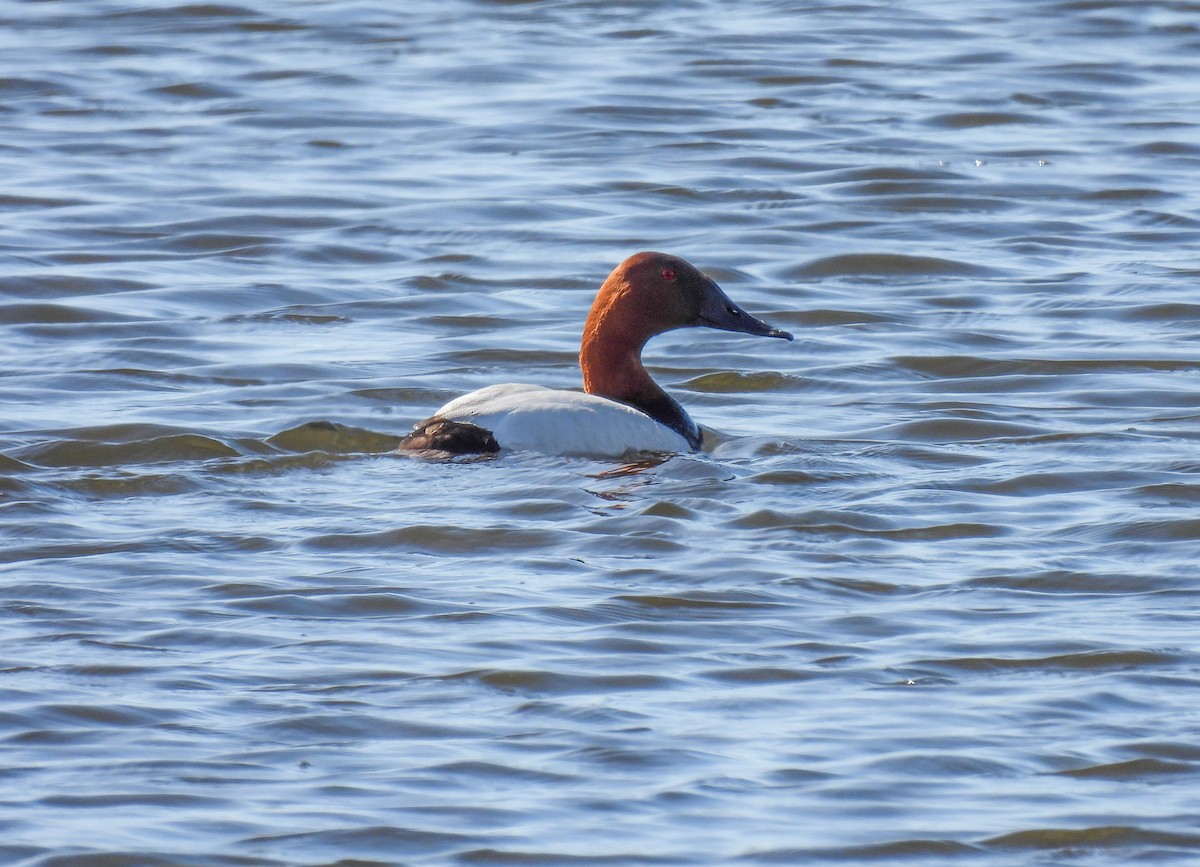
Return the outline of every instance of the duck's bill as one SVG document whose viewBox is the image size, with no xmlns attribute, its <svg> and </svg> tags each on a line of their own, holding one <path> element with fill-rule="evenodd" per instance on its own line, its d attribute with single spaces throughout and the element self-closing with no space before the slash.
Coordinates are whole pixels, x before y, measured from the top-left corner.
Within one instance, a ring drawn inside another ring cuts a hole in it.
<svg viewBox="0 0 1200 867">
<path fill-rule="evenodd" d="M 790 333 L 774 327 L 752 316 L 726 296 L 724 292 L 713 282 L 709 281 L 710 285 L 704 296 L 699 313 L 698 324 L 716 329 L 761 336 L 782 338 L 790 341 L 794 337 Z"/>
</svg>

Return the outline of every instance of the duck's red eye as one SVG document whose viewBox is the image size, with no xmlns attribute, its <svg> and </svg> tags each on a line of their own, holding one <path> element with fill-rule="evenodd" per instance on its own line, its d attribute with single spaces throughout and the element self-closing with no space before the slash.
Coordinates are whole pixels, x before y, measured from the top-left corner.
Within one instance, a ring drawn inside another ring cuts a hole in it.
<svg viewBox="0 0 1200 867">
<path fill-rule="evenodd" d="M 666 280 L 674 280 L 676 277 L 676 273 L 673 269 L 669 268 L 664 268 L 661 272 L 661 276 Z"/>
</svg>

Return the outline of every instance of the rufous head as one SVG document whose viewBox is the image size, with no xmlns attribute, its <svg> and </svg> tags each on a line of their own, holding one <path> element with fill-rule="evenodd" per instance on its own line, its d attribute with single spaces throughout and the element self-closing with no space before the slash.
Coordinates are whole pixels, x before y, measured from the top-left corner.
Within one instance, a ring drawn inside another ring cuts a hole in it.
<svg viewBox="0 0 1200 867">
<path fill-rule="evenodd" d="M 792 335 L 753 317 L 728 297 L 715 282 L 682 258 L 660 252 L 641 252 L 628 257 L 609 275 L 595 301 L 589 323 L 594 319 L 616 318 L 622 327 L 643 342 L 650 337 L 676 328 L 702 326 L 747 334 L 792 339 Z"/>
</svg>

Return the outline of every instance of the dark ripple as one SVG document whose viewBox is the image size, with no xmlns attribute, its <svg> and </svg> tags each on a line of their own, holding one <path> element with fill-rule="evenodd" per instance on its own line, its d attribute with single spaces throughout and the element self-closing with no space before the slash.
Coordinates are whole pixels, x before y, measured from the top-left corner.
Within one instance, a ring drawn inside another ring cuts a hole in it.
<svg viewBox="0 0 1200 867">
<path fill-rule="evenodd" d="M 947 443 L 1037 436 L 1048 431 L 1024 425 L 980 419 L 958 418 L 942 418 L 904 423 L 870 431 L 870 437 L 890 441 L 906 441 L 936 443 Z"/>
<path fill-rule="evenodd" d="M 44 304 L 8 304 L 0 305 L 0 315 L 8 324 L 73 324 L 99 322 L 121 322 L 134 321 L 136 317 L 124 316 L 105 311 L 90 309 L 77 305 Z"/>
<path fill-rule="evenodd" d="M 0 77 L 0 99 L 5 99 L 52 96 L 65 96 L 72 93 L 71 89 L 50 80 L 31 78 L 6 77 Z"/>
<path fill-rule="evenodd" d="M 584 694 L 608 694 L 647 690 L 652 691 L 668 689 L 674 684 L 673 678 L 644 675 L 583 675 L 537 670 L 479 670 L 444 676 L 447 681 L 469 680 L 506 693 L 540 696 L 550 695 L 557 696 Z"/>
<path fill-rule="evenodd" d="M 734 668 L 712 669 L 698 673 L 698 675 L 716 682 L 731 685 L 751 685 L 758 686 L 787 683 L 807 680 L 813 677 L 812 673 L 792 669 L 769 667 L 756 667 L 746 668 L 741 666 Z"/>
<path fill-rule="evenodd" d="M 226 809 L 232 806 L 229 800 L 215 797 L 157 792 L 90 796 L 84 795 L 64 795 L 42 799 L 39 803 L 49 807 L 60 807 L 77 809 L 125 808 L 132 807 L 151 808 L 160 807 L 164 808 L 214 810 Z"/>
<path fill-rule="evenodd" d="M 1043 851 L 1095 850 L 1104 851 L 1135 851 L 1147 847 L 1162 847 L 1190 852 L 1200 851 L 1200 835 L 1156 830 L 1134 826 L 1097 826 L 1079 829 L 1049 828 L 1015 832 L 987 840 L 985 844 L 998 848 Z"/>
<path fill-rule="evenodd" d="M 1065 671 L 1076 670 L 1095 671 L 1137 669 L 1156 667 L 1172 667 L 1187 660 L 1192 654 L 1168 651 L 1132 650 L 1097 650 L 1077 653 L 1057 654 L 1039 658 L 990 658 L 986 657 L 951 659 L 935 661 L 926 660 L 919 664 L 955 670 L 984 671 Z"/>
<path fill-rule="evenodd" d="M 1182 592 L 1188 592 L 1186 583 L 1177 578 L 1155 574 L 1140 574 L 1128 572 L 1106 573 L 1096 570 L 1085 572 L 1066 570 L 1046 570 L 1017 575 L 990 575 L 974 579 L 970 582 L 991 588 L 1004 588 L 1022 592 L 1075 595 L 1109 595 L 1118 596 L 1168 592 L 1173 589 Z"/>
<path fill-rule="evenodd" d="M 939 115 L 929 118 L 928 122 L 932 125 L 952 129 L 968 129 L 978 127 L 1014 124 L 1044 124 L 1050 122 L 1045 118 L 1024 113 L 1010 112 L 993 112 L 974 111 L 970 112 L 957 112 Z"/>
<path fill-rule="evenodd" d="M 131 466 L 180 461 L 202 460 L 238 456 L 240 451 L 219 440 L 196 434 L 184 433 L 124 443 L 94 442 L 75 440 L 57 441 L 17 450 L 16 454 L 27 462 L 48 467 L 80 467 Z"/>
<path fill-rule="evenodd" d="M 840 863 L 853 863 L 857 861 L 867 861 L 871 863 L 885 863 L 917 859 L 916 863 L 922 863 L 920 859 L 942 860 L 979 853 L 978 848 L 967 844 L 948 840 L 926 839 L 906 839 L 880 844 L 812 850 L 796 849 L 776 849 L 759 852 L 739 860 L 749 863 L 780 864 L 793 864 L 817 859 Z"/>
<path fill-rule="evenodd" d="M 554 774 L 532 769 L 477 761 L 456 761 L 421 769 L 435 778 L 447 777 L 461 779 L 465 781 L 476 780 L 480 784 L 494 784 L 510 781 L 530 783 L 538 785 L 550 785 L 571 783 L 579 779 L 571 775 Z"/>
<path fill-rule="evenodd" d="M 941 355 L 929 357 L 902 356 L 891 359 L 895 364 L 925 376 L 974 378 L 979 377 L 1036 376 L 1060 376 L 1076 374 L 1121 373 L 1149 371 L 1188 371 L 1200 369 L 1200 361 L 1189 359 L 1152 358 L 1070 359 L 1036 358 L 1001 359 L 970 356 L 954 356 Z"/>
<path fill-rule="evenodd" d="M 818 279 L 858 275 L 913 277 L 944 276 L 989 276 L 995 273 L 992 269 L 959 261 L 928 257 L 881 253 L 857 253 L 822 258 L 781 272 L 781 277 L 792 280 Z"/>
<path fill-rule="evenodd" d="M 278 743 L 280 739 L 294 739 L 306 743 L 319 743 L 368 740 L 395 741 L 430 740 L 469 736 L 470 730 L 448 725 L 420 724 L 362 713 L 352 715 L 312 713 L 298 716 L 278 718 L 265 725 L 259 726 L 263 735 Z"/>
<path fill-rule="evenodd" d="M 201 100 L 230 99 L 237 95 L 236 91 L 199 82 L 187 82 L 151 89 L 150 93 L 176 98 Z"/>
<path fill-rule="evenodd" d="M 137 635 L 133 640 L 138 646 L 157 650 L 242 649 L 253 649 L 272 645 L 277 642 L 272 636 L 253 634 L 207 626 L 203 628 L 173 628 L 148 632 Z"/>
<path fill-rule="evenodd" d="M 1194 764 L 1167 761 L 1153 758 L 1142 758 L 1113 763 L 1109 763 L 1056 772 L 1057 775 L 1081 779 L 1138 780 L 1152 781 L 1156 778 L 1166 775 L 1186 774 L 1193 775 L 1200 774 L 1200 767 Z"/>
<path fill-rule="evenodd" d="M 29 863 L 38 867 L 91 867 L 100 863 L 107 867 L 282 867 L 283 862 L 237 855 L 193 855 L 171 852 L 139 849 L 133 850 L 88 850 L 80 854 L 68 854 L 46 855 L 47 851 L 67 851 L 63 850 L 47 850 L 42 847 L 0 847 L 0 853 L 9 852 L 21 853 L 27 857 L 45 856 Z"/>
<path fill-rule="evenodd" d="M 747 393 L 769 391 L 787 391 L 798 390 L 806 386 L 802 378 L 775 372 L 746 373 L 735 371 L 717 372 L 694 378 L 680 385 L 691 391 L 716 394 Z"/>
<path fill-rule="evenodd" d="M 553 546 L 559 535 L 550 531 L 515 530 L 506 528 L 471 528 L 454 526 L 416 525 L 381 532 L 358 534 L 322 534 L 306 540 L 306 545 L 319 550 L 380 550 L 417 551 L 429 554 L 498 553 L 525 550 L 538 550 Z"/>
<path fill-rule="evenodd" d="M 241 842 L 253 848 L 295 853 L 295 857 L 307 858 L 319 852 L 343 859 L 347 856 L 358 855 L 372 856 L 382 852 L 389 852 L 389 857 L 404 856 L 430 856 L 460 850 L 477 838 L 473 835 L 433 832 L 420 829 L 381 825 L 350 829 L 334 828 L 291 834 L 254 836 Z"/>
<path fill-rule="evenodd" d="M 95 728 L 138 728 L 164 720 L 164 714 L 158 709 L 101 705 L 47 705 L 37 709 L 34 716 L 40 723 L 59 726 Z"/>
<path fill-rule="evenodd" d="M 252 598 L 244 598 L 226 604 L 232 609 L 307 619 L 314 618 L 339 618 L 404 616 L 442 610 L 423 601 L 392 593 L 326 593 L 316 592 L 302 595 L 291 593 L 262 595 Z"/>
<path fill-rule="evenodd" d="M 153 289 L 154 284 L 134 280 L 51 273 L 47 274 L 19 274 L 0 277 L 0 293 L 8 297 L 59 299 L 70 297 L 85 297 L 93 295 L 123 295 Z M 7 313 L 14 305 L 5 304 L 0 310 L 6 311 L 4 321 L 8 322 Z"/>
<path fill-rule="evenodd" d="M 640 852 L 631 851 L 607 855 L 587 855 L 564 851 L 533 850 L 513 847 L 502 849 L 486 847 L 462 852 L 458 859 L 467 864 L 502 865 L 585 865 L 589 867 L 616 867 L 646 865 L 671 865 L 681 863 L 678 859 L 648 855 Z M 521 3 L 529 0 L 496 0 L 497 2 Z"/>
<path fill-rule="evenodd" d="M 326 421 L 313 421 L 281 432 L 266 439 L 266 443 L 277 448 L 299 453 L 328 452 L 343 454 L 392 452 L 399 444 L 400 436 L 383 434 Z"/>
<path fill-rule="evenodd" d="M 982 538 L 1007 535 L 1013 531 L 1003 526 L 955 521 L 941 524 L 906 527 L 898 527 L 888 519 L 856 512 L 832 512 L 820 510 L 797 514 L 781 513 L 770 510 L 760 510 L 733 521 L 732 526 L 742 529 L 761 529 L 788 530 L 799 534 L 827 536 L 831 538 L 849 538 L 924 541 Z"/>
</svg>

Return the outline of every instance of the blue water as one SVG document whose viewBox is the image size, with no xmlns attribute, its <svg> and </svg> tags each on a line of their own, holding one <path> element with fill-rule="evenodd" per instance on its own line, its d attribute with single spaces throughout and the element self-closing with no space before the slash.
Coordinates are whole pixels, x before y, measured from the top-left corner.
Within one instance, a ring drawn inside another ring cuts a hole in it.
<svg viewBox="0 0 1200 867">
<path fill-rule="evenodd" d="M 0 3 L 0 709 L 0 862 L 22 865 L 611 864 L 1189 864 L 1200 858 L 1200 648 L 1197 637 L 1200 159 L 1199 20 L 1187 2 L 620 3 L 476 0 L 276 4 Z M 642 248 L 686 256 L 751 312 L 798 335 L 792 345 L 691 328 L 655 339 L 645 353 L 651 372 L 709 432 L 705 453 L 599 461 L 510 453 L 477 463 L 415 460 L 390 453 L 401 435 L 452 396 L 499 381 L 579 388 L 578 334 L 596 288 L 617 262 Z"/>
</svg>

